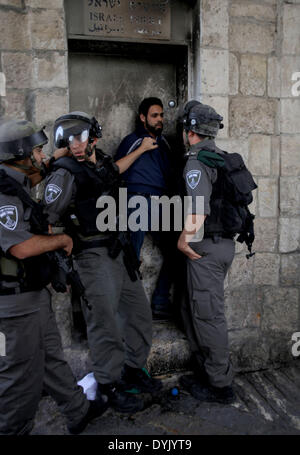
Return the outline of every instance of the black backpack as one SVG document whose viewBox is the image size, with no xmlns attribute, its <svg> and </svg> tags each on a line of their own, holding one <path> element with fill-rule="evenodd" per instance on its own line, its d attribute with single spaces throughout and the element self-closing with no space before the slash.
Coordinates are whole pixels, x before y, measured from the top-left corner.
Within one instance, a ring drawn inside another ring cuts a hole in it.
<svg viewBox="0 0 300 455">
<path fill-rule="evenodd" d="M 211 209 L 211 214 L 205 219 L 205 234 L 209 236 L 218 235 L 233 237 L 237 234 L 240 234 L 236 240 L 241 243 L 245 242 L 250 253 L 245 256 L 248 258 L 255 254 L 251 252 L 252 245 L 255 237 L 254 232 L 254 215 L 250 213 L 248 206 L 253 200 L 252 191 L 258 187 L 253 179 L 252 175 L 246 166 L 241 155 L 237 153 L 220 153 L 201 150 L 198 154 L 197 158 L 208 166 L 217 168 L 217 179 L 213 186 L 210 203 Z M 218 155 L 216 160 L 212 159 L 215 154 Z"/>
</svg>

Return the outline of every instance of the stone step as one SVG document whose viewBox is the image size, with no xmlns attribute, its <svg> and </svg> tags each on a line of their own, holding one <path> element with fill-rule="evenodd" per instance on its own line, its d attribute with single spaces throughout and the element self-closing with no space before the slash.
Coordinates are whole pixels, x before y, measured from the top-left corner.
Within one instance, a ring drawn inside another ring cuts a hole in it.
<svg viewBox="0 0 300 455">
<path fill-rule="evenodd" d="M 250 373 L 239 375 L 234 379 L 234 387 L 238 398 L 235 406 L 239 407 L 244 412 L 259 416 L 269 422 L 275 424 L 281 422 L 282 429 L 285 430 L 292 427 L 300 432 L 299 384 L 293 383 L 287 375 L 292 373 L 294 366 L 284 369 L 272 370 Z M 299 379 L 300 372 L 298 368 L 294 375 Z"/>
<path fill-rule="evenodd" d="M 153 340 L 151 349 L 147 364 L 147 368 L 152 374 L 157 375 L 183 371 L 189 368 L 190 352 L 188 341 L 182 331 L 177 328 L 173 322 L 154 322 L 153 327 Z M 82 340 L 79 342 L 75 342 L 69 347 L 64 348 L 65 356 L 71 367 L 76 377 L 80 378 L 92 371 L 89 355 L 88 346 L 86 340 Z"/>
</svg>

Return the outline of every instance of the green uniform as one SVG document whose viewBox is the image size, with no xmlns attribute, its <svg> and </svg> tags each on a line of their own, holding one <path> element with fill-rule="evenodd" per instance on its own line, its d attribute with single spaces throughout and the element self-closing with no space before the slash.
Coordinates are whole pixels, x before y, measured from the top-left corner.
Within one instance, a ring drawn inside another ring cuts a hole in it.
<svg viewBox="0 0 300 455">
<path fill-rule="evenodd" d="M 201 370 L 205 370 L 212 386 L 221 387 L 231 385 L 233 376 L 229 355 L 227 326 L 224 309 L 224 281 L 228 270 L 234 258 L 235 245 L 232 239 L 219 237 L 206 239 L 204 230 L 204 237 L 202 241 L 188 244 L 199 254 L 206 253 L 199 259 L 195 260 L 187 259 L 187 280 L 189 295 L 189 301 L 184 304 L 182 311 L 185 329 L 193 353 Z M 217 178 L 216 170 L 205 165 L 197 159 L 198 150 L 218 150 L 213 140 L 207 139 L 192 146 L 191 145 L 183 175 L 187 194 L 193 198 L 189 210 L 189 214 L 196 213 L 196 196 L 204 196 L 204 209 L 202 215 L 210 215 L 209 203 L 213 185 Z"/>
<path fill-rule="evenodd" d="M 77 384 L 70 368 L 63 357 L 60 337 L 51 305 L 51 295 L 47 288 L 33 291 L 25 291 L 17 281 L 6 281 L 1 278 L 0 289 L 0 331 L 5 337 L 5 355 L 0 357 L 0 434 L 28 434 L 32 429 L 35 414 L 43 389 L 55 399 L 61 411 L 66 417 L 69 424 L 75 424 L 81 420 L 88 411 L 89 405 L 81 389 Z M 0 248 L 5 253 L 13 246 L 31 238 L 33 235 L 30 231 L 30 209 L 24 210 L 22 202 L 18 197 L 0 194 Z M 30 189 L 29 181 L 25 175 L 0 164 L 0 169 L 4 169 L 7 174 L 23 185 L 24 189 L 29 193 Z"/>
</svg>

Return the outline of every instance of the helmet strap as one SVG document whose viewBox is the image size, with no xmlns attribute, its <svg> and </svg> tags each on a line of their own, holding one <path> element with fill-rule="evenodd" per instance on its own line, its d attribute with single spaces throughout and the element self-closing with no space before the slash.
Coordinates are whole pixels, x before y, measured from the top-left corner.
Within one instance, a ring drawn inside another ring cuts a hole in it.
<svg viewBox="0 0 300 455">
<path fill-rule="evenodd" d="M 43 168 L 43 166 L 38 163 L 34 157 L 34 156 L 33 152 L 30 157 L 34 168 L 38 169 L 40 172 Z"/>
<path fill-rule="evenodd" d="M 92 146 L 90 146 L 92 145 L 88 143 L 88 145 L 87 145 L 85 153 L 88 158 L 91 156 L 92 156 L 93 153 L 96 147 L 96 145 Z"/>
<path fill-rule="evenodd" d="M 188 131 L 187 130 L 183 131 L 185 132 L 186 145 L 185 146 L 186 150 L 189 151 L 190 147 L 188 135 Z"/>
<path fill-rule="evenodd" d="M 17 163 L 13 162 L 15 163 L 12 163 L 12 166 L 16 168 L 22 169 L 23 170 L 28 171 L 32 169 L 32 166 L 28 166 L 21 164 Z"/>
<path fill-rule="evenodd" d="M 29 176 L 33 174 L 40 173 L 42 167 L 38 165 L 38 164 L 33 158 L 33 156 L 30 156 L 31 164 L 32 165 L 24 164 L 26 163 L 14 162 L 10 163 L 12 167 L 19 169 L 24 172 L 27 176 Z M 22 161 L 24 160 L 20 160 L 18 161 Z"/>
</svg>

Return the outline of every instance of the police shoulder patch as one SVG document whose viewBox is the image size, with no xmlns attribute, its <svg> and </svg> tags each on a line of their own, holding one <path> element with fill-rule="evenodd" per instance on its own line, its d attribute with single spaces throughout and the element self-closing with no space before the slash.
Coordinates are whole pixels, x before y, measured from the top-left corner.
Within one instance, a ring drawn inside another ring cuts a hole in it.
<svg viewBox="0 0 300 455">
<path fill-rule="evenodd" d="M 57 200 L 61 193 L 62 193 L 62 189 L 56 185 L 54 184 L 49 184 L 46 186 L 45 193 L 45 199 L 47 204 L 50 204 Z"/>
<path fill-rule="evenodd" d="M 11 231 L 15 229 L 18 223 L 18 211 L 16 206 L 11 205 L 7 205 L 5 206 L 1 206 L 0 209 L 0 224 L 5 228 Z"/>
<path fill-rule="evenodd" d="M 190 170 L 186 175 L 186 179 L 187 183 L 191 189 L 195 189 L 198 184 L 199 184 L 201 176 L 201 171 L 199 170 Z"/>
</svg>

